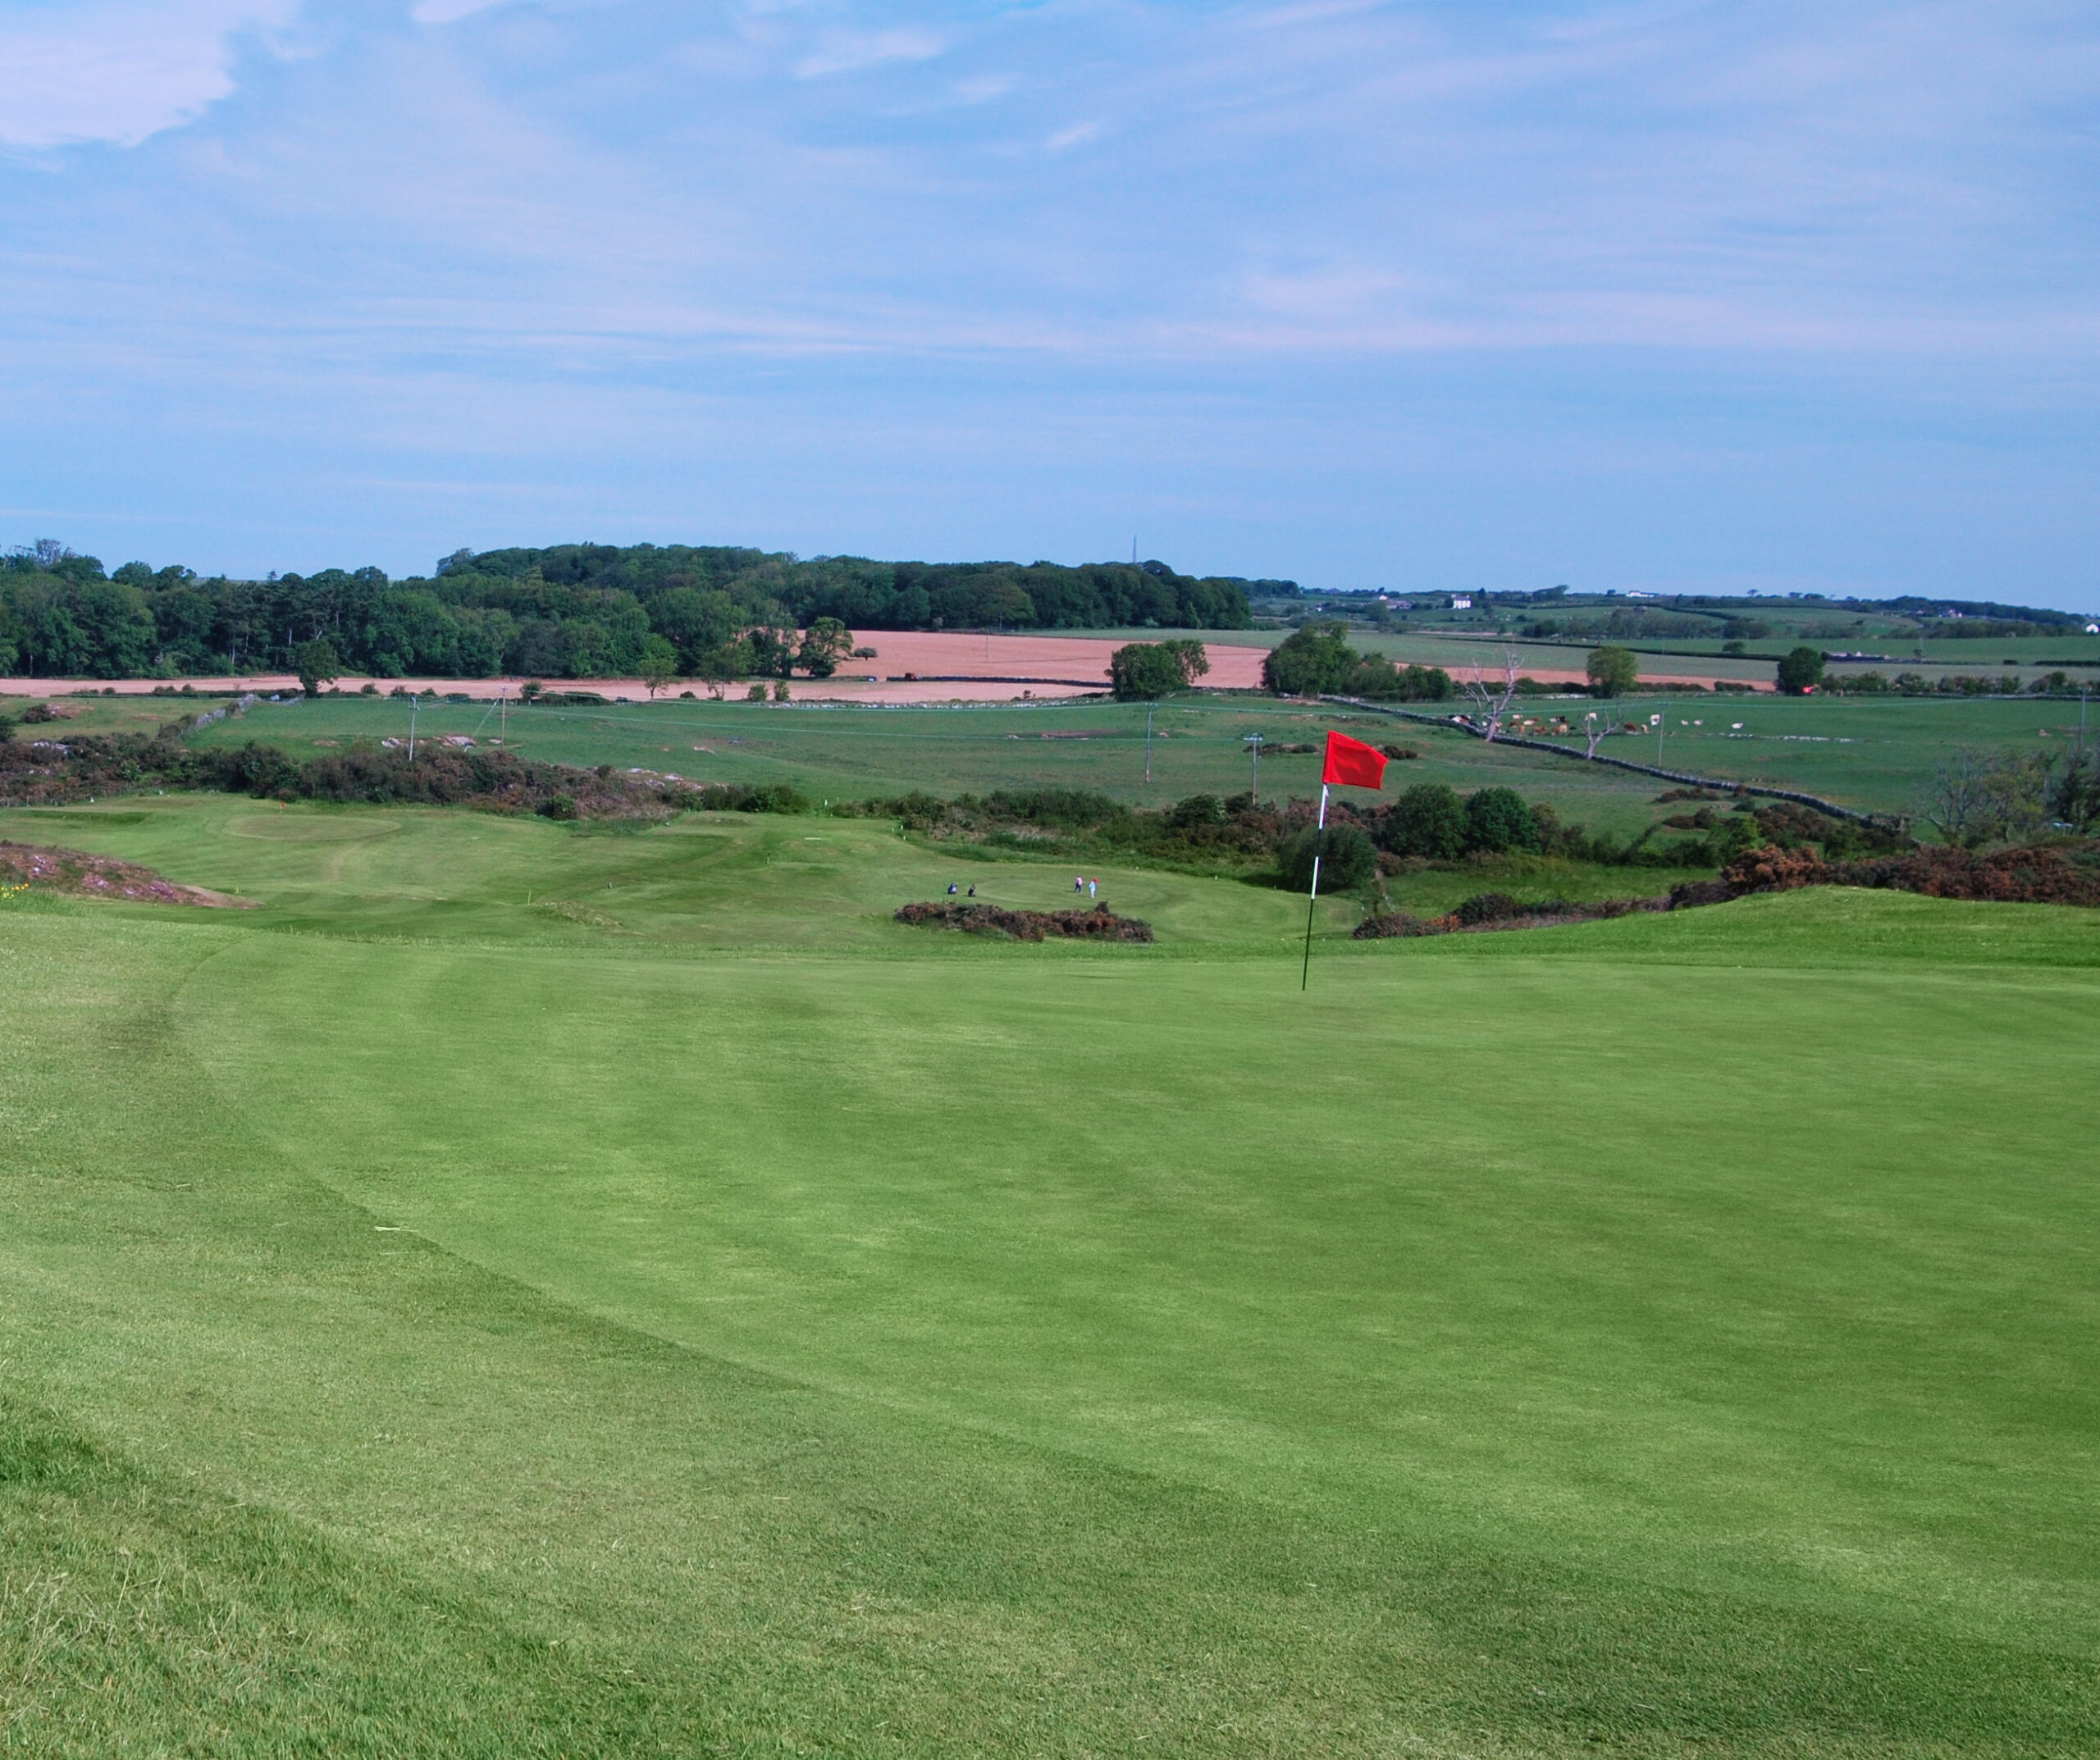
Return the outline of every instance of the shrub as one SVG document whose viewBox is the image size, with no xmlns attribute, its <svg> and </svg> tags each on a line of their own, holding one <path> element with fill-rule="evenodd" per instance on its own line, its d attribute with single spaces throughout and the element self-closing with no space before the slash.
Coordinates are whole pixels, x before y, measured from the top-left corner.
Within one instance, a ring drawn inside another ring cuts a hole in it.
<svg viewBox="0 0 2100 1760">
<path fill-rule="evenodd" d="M 1434 860 L 1453 859 L 1464 852 L 1467 836 L 1466 805 L 1449 787 L 1438 783 L 1418 784 L 1403 791 L 1383 818 L 1384 846 L 1398 855 Z"/>
<path fill-rule="evenodd" d="M 1725 868 L 1758 845 L 1762 838 L 1758 822 L 1751 814 L 1732 814 L 1714 828 L 1707 841 L 1707 860 L 1710 866 Z"/>
<path fill-rule="evenodd" d="M 793 814 L 811 811 L 813 802 L 798 790 L 788 784 L 756 786 L 737 784 L 715 784 L 686 791 L 680 798 L 681 803 L 696 810 Z"/>
<path fill-rule="evenodd" d="M 539 815 L 555 821 L 573 821 L 579 816 L 578 805 L 573 798 L 566 795 L 554 795 L 542 801 L 536 809 Z"/>
<path fill-rule="evenodd" d="M 1377 700 L 1431 701 L 1449 700 L 1456 694 L 1456 686 L 1444 668 L 1411 663 L 1401 668 L 1377 655 L 1361 656 L 1341 681 L 1340 693 Z"/>
<path fill-rule="evenodd" d="M 1204 793 L 1187 797 L 1169 808 L 1164 816 L 1164 824 L 1169 830 L 1183 832 L 1212 829 L 1226 823 L 1227 816 L 1225 805 L 1218 797 Z"/>
<path fill-rule="evenodd" d="M 1075 910 L 1047 913 L 1006 909 L 986 903 L 948 901 L 906 904 L 894 914 L 895 920 L 908 925 L 938 928 L 1038 942 L 1052 937 L 1099 941 L 1149 943 L 1155 938 L 1150 925 L 1140 919 L 1120 918 L 1100 903 L 1086 910 Z"/>
<path fill-rule="evenodd" d="M 1749 851 L 1729 865 L 1719 883 L 1728 897 L 1825 884 L 1906 891 L 1945 899 L 2100 906 L 2100 850 L 2068 851 L 2055 846 L 2014 848 L 1983 855 L 1957 847 L 1927 846 L 1880 859 L 1827 864 L 1810 846 L 1785 850 L 1767 846 Z M 1710 896 L 1677 899 L 1679 904 L 1715 901 Z"/>
<path fill-rule="evenodd" d="M 1098 791 L 1039 789 L 995 791 L 985 799 L 984 805 L 999 817 L 1061 829 L 1087 829 L 1126 816 L 1129 808 Z"/>
<path fill-rule="evenodd" d="M 1321 882 L 1323 891 L 1331 893 L 1349 891 L 1371 879 L 1376 872 L 1377 850 L 1367 834 L 1353 825 L 1332 824 L 1326 831 L 1323 842 L 1316 828 L 1305 828 L 1286 838 L 1279 848 L 1280 871 L 1290 890 L 1306 891 L 1310 887 L 1316 849 L 1319 851 Z"/>
<path fill-rule="evenodd" d="M 1353 932 L 1353 939 L 1416 937 L 1449 933 L 1454 925 L 1449 918 L 1427 919 L 1405 911 L 1370 916 Z"/>
<path fill-rule="evenodd" d="M 1486 922 L 1506 919 L 1529 914 L 1529 909 L 1509 895 L 1497 891 L 1473 895 L 1460 903 L 1453 914 L 1461 924 L 1468 926 Z"/>
<path fill-rule="evenodd" d="M 811 812 L 814 804 L 810 798 L 792 785 L 782 783 L 746 790 L 745 800 L 739 803 L 737 810 L 751 813 L 764 813 L 780 814 L 800 814 Z"/>
<path fill-rule="evenodd" d="M 1478 893 L 1460 903 L 1452 914 L 1459 926 L 1467 927 L 1520 919 L 1590 915 L 1607 912 L 1610 905 L 1621 905 L 1630 909 L 1633 901 L 1606 901 L 1603 905 L 1582 905 L 1562 899 L 1525 902 L 1502 892 Z"/>
<path fill-rule="evenodd" d="M 1513 791 L 1501 787 L 1480 790 L 1468 799 L 1464 808 L 1467 849 L 1499 854 L 1513 849 L 1536 850 L 1541 844 L 1539 827 L 1529 808 Z"/>
</svg>

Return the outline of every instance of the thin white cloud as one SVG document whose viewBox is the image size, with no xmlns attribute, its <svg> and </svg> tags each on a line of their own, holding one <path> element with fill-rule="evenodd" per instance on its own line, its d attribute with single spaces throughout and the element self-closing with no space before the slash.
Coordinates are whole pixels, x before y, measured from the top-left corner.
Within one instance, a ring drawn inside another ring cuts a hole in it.
<svg viewBox="0 0 2100 1760">
<path fill-rule="evenodd" d="M 410 15 L 416 23 L 428 25 L 439 25 L 451 23 L 505 3 L 505 0 L 417 0 Z"/>
<path fill-rule="evenodd" d="M 1004 74 L 992 74 L 956 80 L 952 88 L 956 96 L 967 103 L 976 104 L 992 102 L 1011 92 L 1018 83 L 1013 75 Z"/>
<path fill-rule="evenodd" d="M 891 63 L 924 62 L 939 57 L 947 47 L 945 39 L 929 29 L 901 28 L 867 33 L 833 33 L 821 39 L 815 51 L 795 62 L 792 71 L 797 80 L 811 80 L 867 70 Z"/>
<path fill-rule="evenodd" d="M 231 90 L 235 39 L 246 33 L 264 33 L 290 25 L 299 9 L 298 0 L 103 0 L 103 3 L 10 10 L 0 14 L 0 86 L 9 96 L 0 109 L 0 143 L 19 147 L 46 148 L 94 142 L 132 146 L 159 131 L 190 121 Z"/>
</svg>

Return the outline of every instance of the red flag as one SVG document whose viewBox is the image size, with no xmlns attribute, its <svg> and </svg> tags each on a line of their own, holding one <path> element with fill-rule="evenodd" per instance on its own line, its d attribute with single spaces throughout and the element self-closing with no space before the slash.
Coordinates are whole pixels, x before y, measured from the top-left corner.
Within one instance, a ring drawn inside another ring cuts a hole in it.
<svg viewBox="0 0 2100 1760">
<path fill-rule="evenodd" d="M 1331 730 L 1327 734 L 1322 783 L 1358 787 L 1373 790 L 1381 789 L 1386 759 L 1372 746 Z"/>
</svg>

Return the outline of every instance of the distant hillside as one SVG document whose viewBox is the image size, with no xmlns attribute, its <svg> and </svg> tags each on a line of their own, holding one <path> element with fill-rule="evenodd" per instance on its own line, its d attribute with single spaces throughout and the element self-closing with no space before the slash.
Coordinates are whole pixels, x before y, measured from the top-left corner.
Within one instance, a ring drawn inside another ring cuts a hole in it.
<svg viewBox="0 0 2100 1760">
<path fill-rule="evenodd" d="M 294 668 L 299 644 L 327 641 L 344 671 L 384 677 L 529 675 L 554 677 L 634 674 L 665 644 L 678 672 L 690 676 L 742 676 L 783 668 L 788 633 L 829 617 L 859 629 L 1241 628 L 1249 624 L 1249 593 L 1295 593 L 1295 583 L 1184 576 L 1164 564 L 929 563 L 797 555 L 734 547 L 581 545 L 454 554 L 431 577 L 392 580 L 373 567 L 242 581 L 132 562 L 107 573 L 101 562 L 47 540 L 7 556 L 0 569 L 0 673 L 115 678 Z"/>
</svg>

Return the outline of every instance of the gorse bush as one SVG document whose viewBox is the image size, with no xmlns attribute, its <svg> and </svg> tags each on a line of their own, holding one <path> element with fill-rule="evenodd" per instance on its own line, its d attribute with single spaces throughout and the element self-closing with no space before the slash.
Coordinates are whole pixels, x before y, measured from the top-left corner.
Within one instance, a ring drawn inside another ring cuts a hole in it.
<svg viewBox="0 0 2100 1760">
<path fill-rule="evenodd" d="M 1322 890 L 1328 893 L 1349 891 L 1367 882 L 1377 873 L 1377 850 L 1367 834 L 1353 825 L 1330 823 L 1323 836 L 1314 828 L 1305 828 L 1287 837 L 1278 850 L 1280 872 L 1286 885 L 1294 891 L 1310 889 L 1316 850 L 1319 853 Z"/>
<path fill-rule="evenodd" d="M 994 815 L 1038 825 L 1070 830 L 1089 829 L 1130 816 L 1131 808 L 1098 791 L 1049 789 L 996 791 L 984 799 L 984 809 Z"/>
<path fill-rule="evenodd" d="M 1541 850 L 1544 842 L 1538 816 L 1514 791 L 1504 787 L 1486 788 L 1464 798 L 1444 784 L 1420 784 L 1404 791 L 1392 805 L 1370 816 L 1369 830 L 1378 847 L 1396 855 L 1431 860 L 1449 860 L 1470 853 Z"/>
<path fill-rule="evenodd" d="M 1380 846 L 1396 855 L 1431 860 L 1453 859 L 1466 852 L 1468 825 L 1465 805 L 1455 791 L 1443 783 L 1420 784 L 1405 790 L 1386 814 L 1376 834 Z"/>
<path fill-rule="evenodd" d="M 341 804 L 463 805 L 512 811 L 536 811 L 558 796 L 572 800 L 580 817 L 658 814 L 687 805 L 693 791 L 609 770 L 591 772 L 527 760 L 506 752 L 421 745 L 413 759 L 402 750 L 363 745 L 299 763 L 276 748 L 252 742 L 237 748 L 192 749 L 177 737 L 186 723 L 174 723 L 153 738 L 126 735 L 75 737 L 45 750 L 19 743 L 0 747 L 0 801 L 16 805 L 56 802 L 155 787 L 241 793 L 260 798 Z"/>
<path fill-rule="evenodd" d="M 1465 811 L 1468 848 L 1496 854 L 1512 850 L 1536 850 L 1541 846 L 1540 829 L 1532 810 L 1513 790 L 1498 787 L 1479 790 L 1467 800 Z"/>
<path fill-rule="evenodd" d="M 801 814 L 815 811 L 817 803 L 790 784 L 762 785 L 718 784 L 689 789 L 681 796 L 681 804 L 696 810 L 733 811 L 751 814 Z"/>
</svg>

